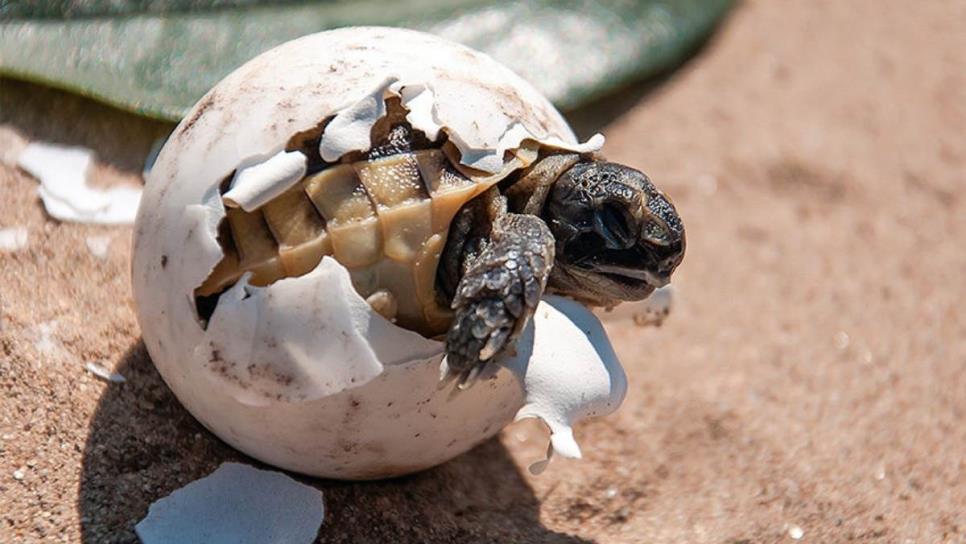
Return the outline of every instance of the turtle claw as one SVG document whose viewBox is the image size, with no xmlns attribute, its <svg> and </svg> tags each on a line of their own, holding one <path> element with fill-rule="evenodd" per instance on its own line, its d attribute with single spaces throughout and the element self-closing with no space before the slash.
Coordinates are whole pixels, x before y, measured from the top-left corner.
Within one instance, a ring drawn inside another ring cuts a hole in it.
<svg viewBox="0 0 966 544">
<path fill-rule="evenodd" d="M 470 388 L 478 382 L 483 368 L 487 363 L 483 363 L 473 367 L 469 370 L 462 373 L 457 386 L 459 390 L 466 390 Z"/>
<path fill-rule="evenodd" d="M 439 380 L 437 384 L 437 390 L 445 389 L 446 388 L 455 381 L 458 386 L 464 382 L 469 371 L 455 369 L 449 365 L 449 356 L 445 356 L 440 363 L 439 374 Z"/>
<path fill-rule="evenodd" d="M 440 365 L 440 375 L 437 389 L 443 389 L 453 382 L 456 382 L 457 389 L 462 391 L 469 389 L 482 379 L 488 366 L 486 362 L 478 364 L 467 370 L 458 371 L 450 368 L 447 362 L 445 356 Z"/>
</svg>

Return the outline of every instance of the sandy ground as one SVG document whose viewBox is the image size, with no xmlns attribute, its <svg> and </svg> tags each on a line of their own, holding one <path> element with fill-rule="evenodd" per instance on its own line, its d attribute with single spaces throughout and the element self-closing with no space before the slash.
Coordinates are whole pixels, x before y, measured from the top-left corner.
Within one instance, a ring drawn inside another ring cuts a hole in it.
<svg viewBox="0 0 966 544">
<path fill-rule="evenodd" d="M 633 89 L 574 115 L 580 131 L 604 130 L 610 157 L 644 169 L 675 198 L 688 228 L 688 256 L 675 281 L 679 296 L 671 318 L 661 329 L 636 327 L 629 306 L 603 316 L 632 383 L 620 412 L 579 426 L 585 460 L 554 463 L 544 476 L 530 477 L 524 467 L 541 453 L 544 437 L 538 425 L 513 425 L 496 439 L 437 469 L 393 481 L 359 484 L 303 479 L 324 490 L 327 507 L 322 542 L 686 542 L 707 543 L 810 542 L 966 542 L 966 199 L 966 3 L 888 0 L 744 2 L 696 59 L 653 90 Z M 47 218 L 34 193 L 36 181 L 10 166 L 0 166 L 0 227 L 27 226 L 30 245 L 21 252 L 0 255 L 0 541 L 128 542 L 150 503 L 230 459 L 244 459 L 207 432 L 182 409 L 156 374 L 139 338 L 128 279 L 130 229 L 62 224 Z M 87 145 L 100 153 L 97 183 L 136 179 L 147 148 L 168 128 L 38 87 L 4 81 L 0 102 L 5 150 L 14 136 Z M 124 384 L 107 384 L 83 369 L 94 360 L 127 376 Z M 84 244 L 88 236 L 109 236 L 109 258 L 95 259 Z"/>
</svg>

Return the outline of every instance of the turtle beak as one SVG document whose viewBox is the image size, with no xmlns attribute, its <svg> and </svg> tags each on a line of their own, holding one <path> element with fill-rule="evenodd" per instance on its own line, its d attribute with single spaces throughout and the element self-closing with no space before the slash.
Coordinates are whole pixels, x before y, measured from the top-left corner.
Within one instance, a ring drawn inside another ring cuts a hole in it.
<svg viewBox="0 0 966 544">
<path fill-rule="evenodd" d="M 644 271 L 645 280 L 650 285 L 656 288 L 664 287 L 670 283 L 670 272 L 656 273 L 649 270 Z"/>
<path fill-rule="evenodd" d="M 665 287 L 670 281 L 670 271 L 657 271 L 613 264 L 607 264 L 599 263 L 594 265 L 594 271 L 615 275 L 642 281 L 655 288 Z"/>
</svg>

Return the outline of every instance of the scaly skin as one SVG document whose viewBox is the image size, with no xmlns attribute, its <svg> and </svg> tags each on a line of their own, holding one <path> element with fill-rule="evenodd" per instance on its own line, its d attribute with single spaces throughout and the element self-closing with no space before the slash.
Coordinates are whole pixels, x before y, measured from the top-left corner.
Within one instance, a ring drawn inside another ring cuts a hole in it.
<svg viewBox="0 0 966 544">
<path fill-rule="evenodd" d="M 507 199 L 493 188 L 464 206 L 451 225 L 450 236 L 440 262 L 437 283 L 440 295 L 451 301 L 455 316 L 447 337 L 447 372 L 460 375 L 462 383 L 471 382 L 484 365 L 511 347 L 535 311 L 543 292 L 549 289 L 591 305 L 612 306 L 624 300 L 641 300 L 667 281 L 684 256 L 685 243 L 683 227 L 672 204 L 643 173 L 621 165 L 570 154 L 544 156 L 506 190 L 513 210 L 507 212 Z"/>
<path fill-rule="evenodd" d="M 493 226 L 492 236 L 485 250 L 472 262 L 459 284 L 452 306 L 456 314 L 447 336 L 448 365 L 451 371 L 463 373 L 505 351 L 507 347 L 513 344 L 534 312 L 545 289 L 554 256 L 554 240 L 547 225 L 537 216 L 506 213 L 497 219 Z"/>
<path fill-rule="evenodd" d="M 481 366 L 512 345 L 532 315 L 545 289 L 554 257 L 554 239 L 547 226 L 539 217 L 506 212 L 506 200 L 494 187 L 461 209 L 451 228 L 451 237 L 440 263 L 439 286 L 443 295 L 450 297 L 455 316 L 447 336 L 447 364 L 451 373 L 462 374 L 464 382 L 470 371 Z"/>
</svg>

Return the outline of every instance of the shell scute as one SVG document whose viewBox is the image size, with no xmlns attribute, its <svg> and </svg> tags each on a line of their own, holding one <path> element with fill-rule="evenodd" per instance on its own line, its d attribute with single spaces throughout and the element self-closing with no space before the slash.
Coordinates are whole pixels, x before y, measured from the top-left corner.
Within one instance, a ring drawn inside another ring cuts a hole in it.
<svg viewBox="0 0 966 544">
<path fill-rule="evenodd" d="M 273 236 L 278 242 L 281 251 L 294 248 L 314 240 L 325 233 L 325 225 L 324 221 L 315 210 L 303 187 L 295 186 L 290 190 L 264 205 L 262 209 L 267 225 Z"/>
<path fill-rule="evenodd" d="M 423 304 L 424 330 L 429 332 L 424 334 L 431 337 L 445 332 L 449 326 L 453 316 L 452 310 L 446 305 L 440 304 L 436 294 L 436 269 L 445 246 L 446 236 L 441 234 L 436 234 L 428 240 L 415 260 L 413 270 L 415 281 L 415 290 L 416 296 Z"/>
<path fill-rule="evenodd" d="M 253 285 L 264 285 L 285 277 L 301 276 L 311 271 L 325 255 L 331 255 L 348 269 L 354 286 L 362 297 L 370 297 L 381 291 L 392 298 L 392 305 L 386 295 L 377 299 L 381 308 L 391 308 L 396 324 L 432 337 L 442 333 L 448 326 L 452 312 L 438 300 L 435 288 L 436 268 L 445 245 L 451 221 L 462 206 L 506 177 L 534 162 L 540 145 L 522 142 L 520 147 L 506 152 L 504 169 L 495 173 L 483 172 L 459 163 L 459 151 L 448 141 L 435 148 L 384 154 L 387 148 L 408 149 L 412 140 L 408 137 L 380 148 L 378 156 L 364 155 L 329 166 L 298 181 L 286 191 L 251 212 L 233 206 L 226 209 L 233 239 L 239 258 L 219 264 L 197 294 L 217 294 L 216 283 L 222 290 L 247 271 L 253 272 Z M 380 130 L 391 136 L 394 128 L 382 126 Z M 390 108 L 389 117 L 404 118 Z"/>
<path fill-rule="evenodd" d="M 480 188 L 470 179 L 459 172 L 441 151 L 437 150 L 416 152 L 415 157 L 421 176 L 432 199 L 432 214 L 433 232 L 442 232 L 448 229 L 449 225 L 459 208 L 476 195 Z"/>
<path fill-rule="evenodd" d="M 315 209 L 301 185 L 296 185 L 275 199 L 264 205 L 262 209 L 267 225 L 278 245 L 279 258 L 287 276 L 300 276 L 312 270 L 321 260 L 324 255 L 332 254 L 333 250 L 330 238 L 325 228 L 325 222 Z"/>
<path fill-rule="evenodd" d="M 379 211 L 379 216 L 385 242 L 384 250 L 386 257 L 399 262 L 410 262 L 414 260 L 420 249 L 429 237 L 433 235 L 432 203 L 427 199 Z"/>
<path fill-rule="evenodd" d="M 334 258 L 350 270 L 374 264 L 383 258 L 383 237 L 381 227 L 377 218 L 373 218 L 330 227 L 329 231 L 332 241 Z"/>
<path fill-rule="evenodd" d="M 305 190 L 315 206 L 330 225 L 334 226 L 352 222 L 365 220 L 375 216 L 375 209 L 353 165 L 345 164 L 327 168 L 311 176 L 305 180 Z"/>
<path fill-rule="evenodd" d="M 331 167 L 311 176 L 304 181 L 305 191 L 314 205 L 326 220 L 327 228 L 333 249 L 333 254 L 338 261 L 350 269 L 367 266 L 376 263 L 383 255 L 383 238 L 375 208 L 353 165 L 345 164 Z"/>
<path fill-rule="evenodd" d="M 252 285 L 265 285 L 282 278 L 304 275 L 314 269 L 325 255 L 331 255 L 348 269 L 354 286 L 362 297 L 385 294 L 372 300 L 391 310 L 396 324 L 432 336 L 444 332 L 451 316 L 448 308 L 440 305 L 435 292 L 436 267 L 445 245 L 451 220 L 463 205 L 523 164 L 514 157 L 504 172 L 489 174 L 456 167 L 445 151 L 438 148 L 406 152 L 332 165 L 306 177 L 256 210 L 248 212 L 236 207 L 226 207 L 231 241 L 222 240 L 226 256 L 196 293 L 210 296 L 228 287 L 245 272 L 252 272 Z M 383 304 L 389 295 L 393 304 Z"/>
<path fill-rule="evenodd" d="M 278 246 L 267 227 L 263 214 L 258 209 L 254 212 L 246 212 L 238 208 L 228 208 L 226 212 L 233 239 L 238 252 L 240 268 L 245 271 L 249 271 L 253 274 L 250 282 L 254 285 L 266 285 L 285 276 L 285 272 L 278 255 Z"/>
<path fill-rule="evenodd" d="M 415 157 L 409 153 L 396 155 L 383 159 L 357 162 L 353 165 L 363 186 L 380 214 L 385 210 L 414 201 L 429 200 L 429 195 L 422 181 Z"/>
</svg>

